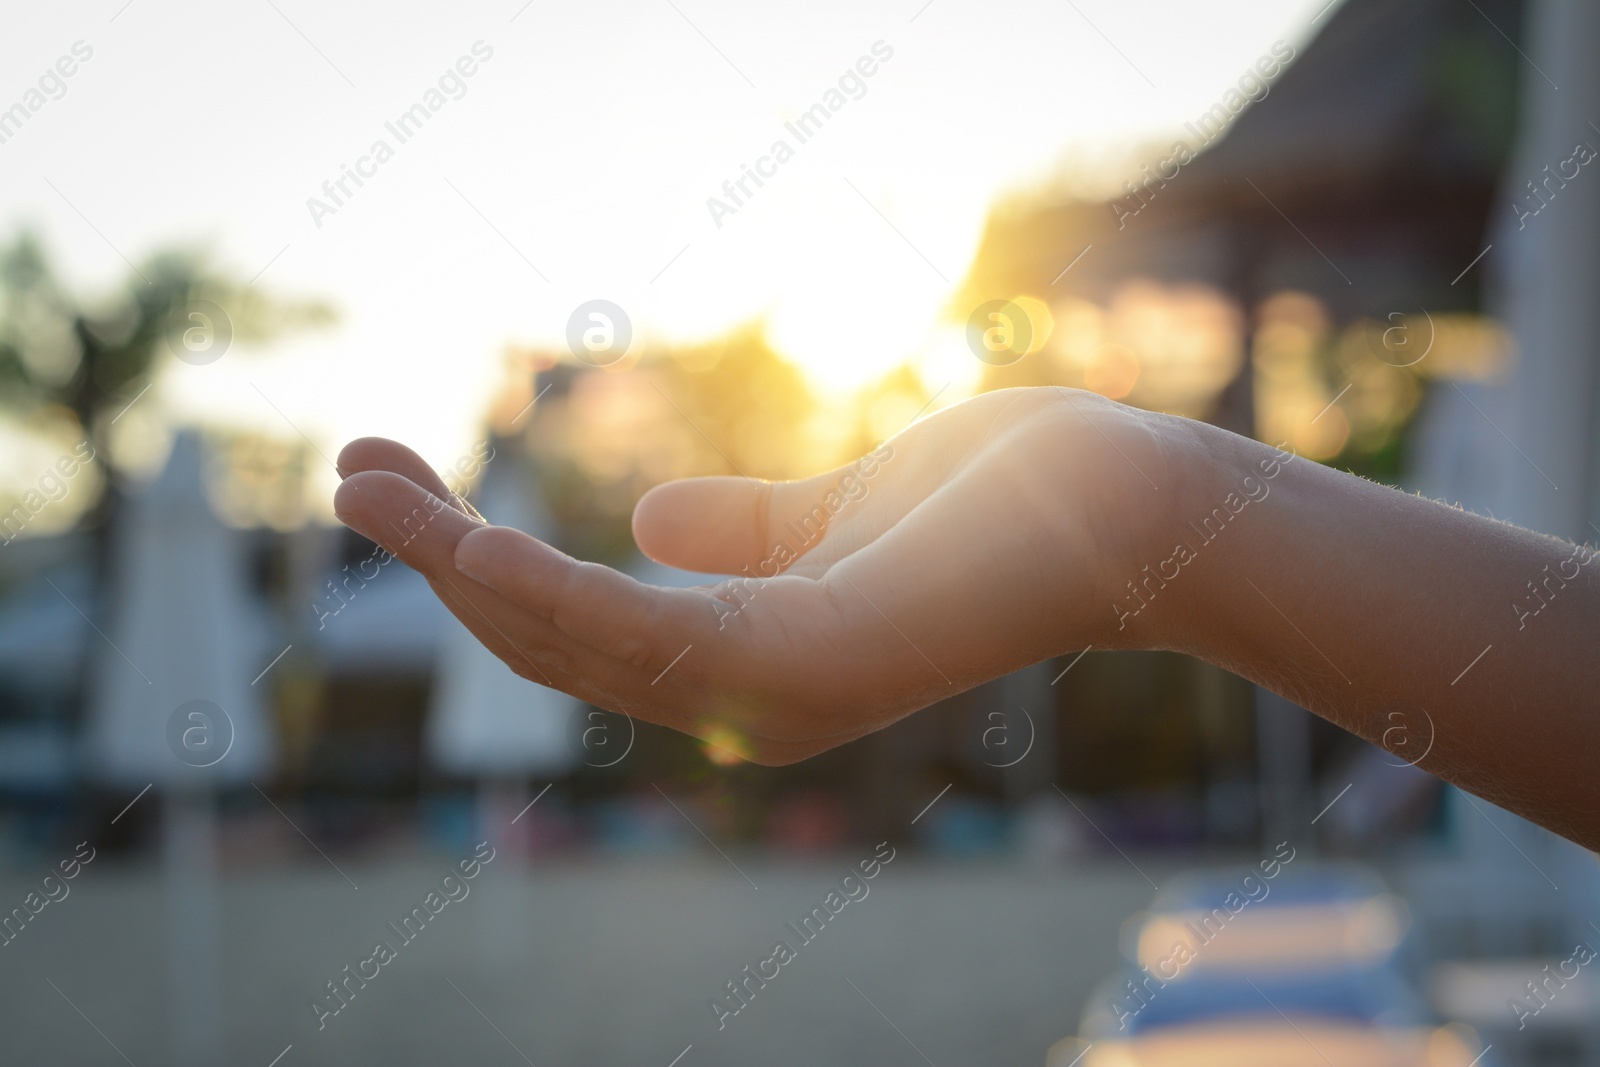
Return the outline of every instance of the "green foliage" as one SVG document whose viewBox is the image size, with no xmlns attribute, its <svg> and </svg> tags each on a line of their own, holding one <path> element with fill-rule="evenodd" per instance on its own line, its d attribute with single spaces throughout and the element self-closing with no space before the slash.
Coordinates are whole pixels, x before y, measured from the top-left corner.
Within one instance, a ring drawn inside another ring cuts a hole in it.
<svg viewBox="0 0 1600 1067">
<path fill-rule="evenodd" d="M 198 254 L 176 251 L 157 253 L 115 290 L 89 298 L 78 295 L 56 275 L 38 238 L 25 231 L 0 250 L 0 413 L 21 419 L 55 405 L 71 412 L 87 435 L 98 436 L 101 417 L 113 414 L 159 370 L 160 361 L 168 356 L 167 339 L 174 318 L 191 300 L 208 300 L 223 308 L 231 320 L 235 341 L 260 342 L 293 330 L 327 324 L 333 320 L 332 310 L 319 302 L 281 302 L 209 268 Z"/>
</svg>

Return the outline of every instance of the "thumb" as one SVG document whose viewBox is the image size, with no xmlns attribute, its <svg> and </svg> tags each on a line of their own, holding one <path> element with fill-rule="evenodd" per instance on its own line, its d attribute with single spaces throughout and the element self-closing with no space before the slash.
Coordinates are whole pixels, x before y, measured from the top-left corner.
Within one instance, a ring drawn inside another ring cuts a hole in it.
<svg viewBox="0 0 1600 1067">
<path fill-rule="evenodd" d="M 730 476 L 691 478 L 659 485 L 646 493 L 634 508 L 632 526 L 635 540 L 644 555 L 666 565 L 703 573 L 735 574 L 748 567 L 769 575 L 780 571 L 821 540 L 845 495 L 841 485 L 854 468 L 845 467 L 798 481 L 773 482 Z"/>
</svg>

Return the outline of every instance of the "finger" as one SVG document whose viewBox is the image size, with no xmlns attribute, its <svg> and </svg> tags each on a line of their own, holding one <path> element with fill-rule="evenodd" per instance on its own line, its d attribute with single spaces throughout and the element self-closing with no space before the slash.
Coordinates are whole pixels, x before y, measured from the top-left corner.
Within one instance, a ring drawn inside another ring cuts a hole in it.
<svg viewBox="0 0 1600 1067">
<path fill-rule="evenodd" d="M 438 598 L 474 637 L 519 676 L 550 688 L 558 689 L 587 700 L 595 688 L 575 675 L 573 658 L 547 642 L 530 641 L 524 621 L 516 616 L 516 606 L 493 603 L 495 595 L 462 577 L 458 582 L 443 582 L 429 578 L 428 584 Z"/>
<path fill-rule="evenodd" d="M 389 470 L 353 473 L 336 494 L 335 509 L 342 521 L 374 540 L 425 576 L 443 603 L 486 646 L 522 677 L 562 690 L 588 702 L 687 733 L 743 757 L 768 764 L 791 763 L 826 747 L 802 738 L 769 737 L 762 728 L 760 703 L 709 687 L 704 678 L 721 673 L 696 662 L 693 682 L 684 666 L 696 651 L 725 658 L 731 651 L 727 638 L 720 649 L 710 640 L 673 647 L 681 628 L 661 622 L 642 624 L 669 638 L 661 647 L 672 651 L 644 656 L 642 665 L 614 655 L 616 645 L 603 651 L 563 632 L 550 619 L 513 601 L 455 567 L 455 552 L 470 534 L 511 535 L 554 555 L 553 551 L 517 531 L 480 525 L 444 505 L 442 500 Z M 634 595 L 651 589 L 613 571 L 585 564 L 586 574 L 570 587 L 580 602 L 619 603 L 619 597 L 603 588 L 614 581 Z M 637 647 L 645 647 L 640 632 L 579 610 L 558 616 L 592 640 L 625 639 L 631 634 Z M 656 590 L 664 594 L 687 594 L 691 605 L 713 618 L 711 594 L 687 590 Z"/>
<path fill-rule="evenodd" d="M 707 573 L 737 573 L 747 567 L 756 567 L 772 554 L 774 532 L 784 524 L 801 521 L 806 501 L 822 492 L 823 477 L 796 482 L 772 482 L 736 477 L 704 477 L 676 481 L 652 488 L 635 506 L 632 523 L 636 543 L 646 556 L 670 566 Z M 816 539 L 826 530 L 812 530 Z"/>
<path fill-rule="evenodd" d="M 482 520 L 483 516 L 469 503 L 449 486 L 419 454 L 401 443 L 381 437 L 366 437 L 351 441 L 340 452 L 335 466 L 343 478 L 347 478 L 358 472 L 384 470 L 398 474 L 471 517 Z"/>
<path fill-rule="evenodd" d="M 610 670 L 614 693 L 643 706 L 642 715 L 763 763 L 790 762 L 868 732 L 852 710 L 842 669 L 819 681 L 814 665 L 838 660 L 837 629 L 829 624 L 833 608 L 819 583 L 787 576 L 762 583 L 732 581 L 710 589 L 657 588 L 608 568 L 573 560 L 525 534 L 509 528 L 489 527 L 467 534 L 457 546 L 457 564 L 465 574 L 551 621 L 559 630 L 628 665 Z M 759 601 L 761 611 L 744 611 Z"/>
<path fill-rule="evenodd" d="M 941 411 L 917 421 L 852 466 L 861 476 L 841 483 L 845 489 L 853 489 L 827 537 L 785 573 L 820 579 L 839 562 L 872 545 L 991 450 L 1004 450 L 1006 435 L 1015 424 L 1012 417 L 1039 403 L 1027 390 L 1005 390 Z"/>
<path fill-rule="evenodd" d="M 464 534 L 485 524 L 449 506 L 445 498 L 406 477 L 386 469 L 360 471 L 347 476 L 336 491 L 334 501 L 335 515 L 346 525 L 379 544 L 413 568 L 426 574 L 441 568 L 450 570 L 455 544 Z"/>
<path fill-rule="evenodd" d="M 877 473 L 877 460 L 867 458 L 814 477 L 796 481 L 770 482 L 738 477 L 703 477 L 670 482 L 651 489 L 635 506 L 632 531 L 641 552 L 658 562 L 688 570 L 710 573 L 775 575 L 822 541 L 837 516 L 866 493 L 866 479 Z"/>
<path fill-rule="evenodd" d="M 455 570 L 454 547 L 466 533 L 485 528 L 445 506 L 439 498 L 387 470 L 353 474 L 336 493 L 336 512 L 349 526 L 372 538 L 425 577 L 440 600 L 473 635 L 518 675 L 611 710 L 622 710 L 626 703 L 618 694 L 635 692 L 641 683 L 638 672 L 563 635 L 551 623 Z M 682 730 L 688 723 L 675 707 L 646 705 L 640 718 Z"/>
<path fill-rule="evenodd" d="M 464 574 L 545 620 L 572 639 L 646 672 L 657 671 L 664 678 L 697 639 L 706 644 L 718 617 L 717 605 L 724 604 L 705 590 L 664 588 L 647 585 L 609 567 L 578 561 L 526 534 L 510 528 L 488 526 L 464 536 L 455 548 L 455 566 Z"/>
<path fill-rule="evenodd" d="M 963 405 L 921 419 L 852 463 L 811 478 L 785 482 L 762 482 L 747 478 L 721 477 L 687 479 L 658 486 L 646 493 L 635 508 L 632 527 L 637 545 L 648 557 L 683 569 L 764 578 L 786 573 L 818 578 L 834 563 L 873 542 L 945 481 L 991 433 L 1011 398 L 997 397 L 992 402 Z"/>
<path fill-rule="evenodd" d="M 442 499 L 390 471 L 366 471 L 349 476 L 335 494 L 335 513 L 345 524 L 373 540 L 428 579 L 437 594 L 463 624 L 519 673 L 561 689 L 552 671 L 566 672 L 575 669 L 573 643 L 561 640 L 557 631 L 548 623 L 499 600 L 494 591 L 479 587 L 454 569 L 454 553 L 457 542 L 470 531 L 485 527 L 446 505 Z"/>
</svg>

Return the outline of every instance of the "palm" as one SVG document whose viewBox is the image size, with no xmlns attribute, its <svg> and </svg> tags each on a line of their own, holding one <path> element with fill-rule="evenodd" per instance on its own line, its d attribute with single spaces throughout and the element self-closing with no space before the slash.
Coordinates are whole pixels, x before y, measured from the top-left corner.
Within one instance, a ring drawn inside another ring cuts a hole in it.
<svg viewBox="0 0 1600 1067">
<path fill-rule="evenodd" d="M 1087 643 L 1110 644 L 1111 600 L 1132 514 L 1146 513 L 1161 455 L 1136 413 L 1087 395 L 1040 389 L 988 394 L 934 415 L 889 442 L 869 461 L 796 482 L 763 483 L 741 478 L 699 478 L 662 485 L 644 496 L 634 514 L 634 534 L 645 554 L 674 567 L 741 577 L 688 590 L 650 587 L 608 568 L 572 560 L 517 530 L 487 526 L 408 448 L 378 438 L 353 442 L 339 457 L 347 478 L 335 503 L 342 518 L 423 572 L 448 608 L 518 674 L 606 707 L 701 736 L 763 763 L 792 762 L 884 726 L 907 713 L 1015 668 Z M 430 492 L 454 507 L 427 503 Z"/>
</svg>

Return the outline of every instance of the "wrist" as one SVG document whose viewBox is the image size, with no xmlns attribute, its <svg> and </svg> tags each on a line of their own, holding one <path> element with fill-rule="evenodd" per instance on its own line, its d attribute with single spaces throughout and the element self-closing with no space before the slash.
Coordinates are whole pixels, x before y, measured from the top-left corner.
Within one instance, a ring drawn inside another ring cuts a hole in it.
<svg viewBox="0 0 1600 1067">
<path fill-rule="evenodd" d="M 1174 650 L 1212 658 L 1208 635 L 1219 625 L 1237 594 L 1238 556 L 1252 540 L 1244 532 L 1279 488 L 1284 472 L 1304 459 L 1199 421 L 1151 414 L 1152 429 L 1162 443 L 1168 473 L 1137 545 L 1137 557 L 1127 560 L 1112 592 L 1115 633 L 1110 647 Z"/>
</svg>

